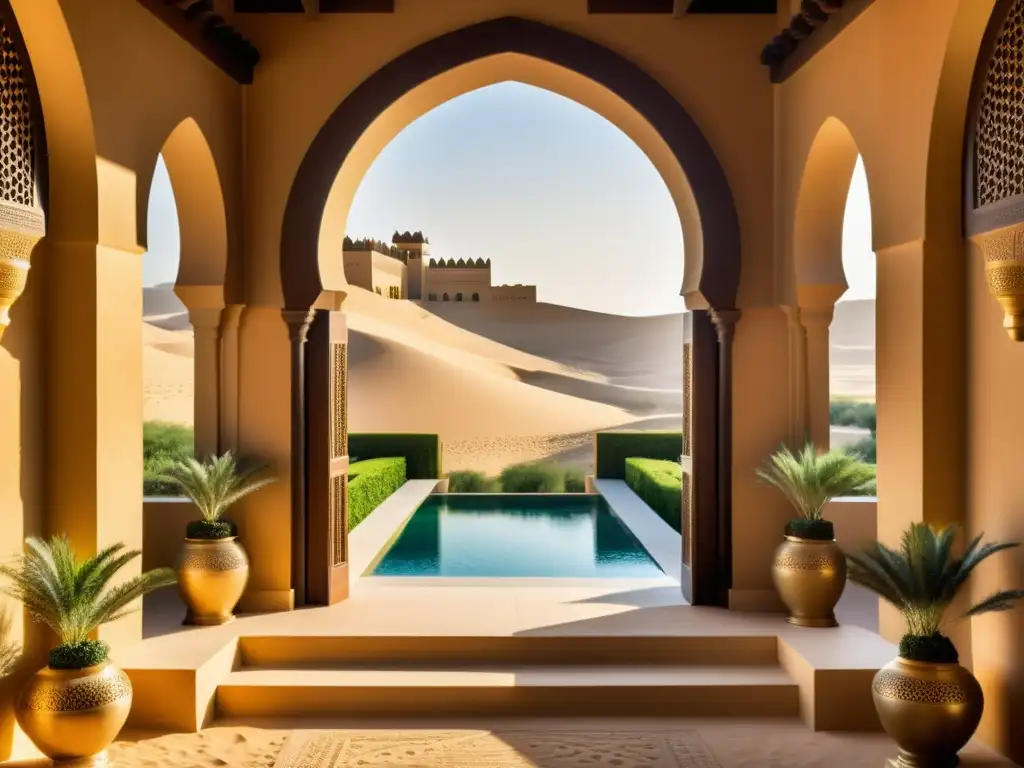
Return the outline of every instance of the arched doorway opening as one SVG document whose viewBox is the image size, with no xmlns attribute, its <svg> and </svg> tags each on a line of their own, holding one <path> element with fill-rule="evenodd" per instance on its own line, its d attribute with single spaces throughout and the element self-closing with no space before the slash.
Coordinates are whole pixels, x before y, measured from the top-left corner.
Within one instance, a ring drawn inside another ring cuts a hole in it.
<svg viewBox="0 0 1024 768">
<path fill-rule="evenodd" d="M 191 421 L 195 430 L 195 453 L 201 457 L 221 451 L 221 389 L 220 334 L 225 304 L 225 287 L 228 259 L 228 233 L 224 199 L 218 171 L 207 141 L 195 119 L 186 118 L 170 133 L 161 150 L 152 186 L 160 185 L 160 230 L 144 229 L 140 234 L 140 242 L 148 247 L 155 246 L 166 265 L 162 270 L 156 263 L 151 266 L 166 278 L 163 292 L 173 294 L 187 313 L 165 320 L 166 329 L 174 332 L 193 331 L 193 389 Z M 170 242 L 158 244 L 149 242 L 155 234 Z M 170 220 L 172 216 L 176 219 L 173 233 Z M 177 252 L 173 250 L 176 234 Z"/>
<path fill-rule="evenodd" d="M 306 434 L 305 424 L 319 423 L 310 413 L 343 413 L 344 393 L 329 363 L 346 344 L 341 322 L 317 318 L 312 308 L 328 314 L 339 306 L 337 293 L 345 287 L 343 263 L 336 258 L 354 191 L 378 152 L 409 122 L 450 98 L 494 82 L 516 80 L 551 90 L 588 106 L 615 123 L 644 150 L 661 173 L 677 205 L 686 243 L 683 294 L 691 311 L 685 369 L 687 395 L 684 470 L 690 482 L 684 483 L 684 592 L 693 603 L 727 605 L 731 573 L 731 346 L 740 264 L 740 236 L 735 204 L 724 174 L 708 142 L 681 104 L 650 76 L 621 56 L 587 39 L 556 28 L 517 18 L 502 18 L 463 28 L 418 46 L 389 63 L 352 92 L 330 116 L 305 155 L 292 186 L 284 217 L 281 248 L 281 276 L 293 344 L 292 381 L 306 385 L 292 387 L 292 477 L 307 479 L 292 486 L 293 582 L 299 604 L 306 594 L 330 595 L 314 565 L 307 569 L 307 539 L 339 541 L 338 546 L 316 556 L 333 564 L 325 570 L 343 567 L 347 455 L 331 452 L 345 446 L 346 425 L 337 423 L 323 435 Z M 307 534 L 311 525 L 324 527 L 315 538 Z"/>
</svg>

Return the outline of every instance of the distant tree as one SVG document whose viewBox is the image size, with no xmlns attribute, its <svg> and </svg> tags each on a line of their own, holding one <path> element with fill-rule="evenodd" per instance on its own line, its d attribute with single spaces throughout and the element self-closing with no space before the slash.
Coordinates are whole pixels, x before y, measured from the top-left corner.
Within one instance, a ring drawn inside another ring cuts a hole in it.
<svg viewBox="0 0 1024 768">
<path fill-rule="evenodd" d="M 431 268 L 435 268 L 438 266 L 437 262 L 434 258 L 430 258 L 428 266 Z"/>
<path fill-rule="evenodd" d="M 462 268 L 466 267 L 466 263 L 464 259 L 460 257 L 460 259 L 456 262 L 456 266 L 460 268 Z"/>
</svg>

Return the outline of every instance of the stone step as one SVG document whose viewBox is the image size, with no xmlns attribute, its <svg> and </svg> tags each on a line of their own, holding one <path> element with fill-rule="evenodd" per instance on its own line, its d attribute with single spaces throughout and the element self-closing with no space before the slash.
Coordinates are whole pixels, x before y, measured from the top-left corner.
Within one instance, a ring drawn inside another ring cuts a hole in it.
<svg viewBox="0 0 1024 768">
<path fill-rule="evenodd" d="M 361 667 L 412 668 L 442 664 L 461 666 L 486 665 L 553 665 L 557 666 L 657 664 L 699 666 L 778 666 L 778 641 L 774 635 L 709 636 L 580 635 L 558 636 L 534 635 L 502 636 L 269 636 L 239 637 L 240 660 L 244 668 L 318 668 L 327 669 Z"/>
<path fill-rule="evenodd" d="M 799 714 L 799 687 L 780 668 L 767 666 L 605 665 L 596 666 L 494 665 L 487 667 L 429 669 L 244 669 L 231 673 L 216 690 L 217 717 L 318 716 L 357 717 L 470 716 L 568 716 L 793 717 Z"/>
</svg>

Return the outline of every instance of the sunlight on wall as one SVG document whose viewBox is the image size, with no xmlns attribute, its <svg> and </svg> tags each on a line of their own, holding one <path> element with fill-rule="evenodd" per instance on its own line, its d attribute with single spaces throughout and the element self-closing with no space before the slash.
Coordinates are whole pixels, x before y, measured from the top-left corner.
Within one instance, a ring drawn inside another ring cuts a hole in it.
<svg viewBox="0 0 1024 768">
<path fill-rule="evenodd" d="M 387 146 L 368 171 L 353 202 L 347 228 L 349 235 L 390 240 L 393 230 L 421 230 L 430 238 L 433 257 L 492 259 L 494 284 L 537 284 L 540 301 L 617 314 L 649 315 L 682 312 L 682 232 L 676 208 L 665 184 L 648 158 L 624 133 L 601 116 L 565 97 L 519 83 L 501 83 L 453 99 L 416 120 Z"/>
</svg>

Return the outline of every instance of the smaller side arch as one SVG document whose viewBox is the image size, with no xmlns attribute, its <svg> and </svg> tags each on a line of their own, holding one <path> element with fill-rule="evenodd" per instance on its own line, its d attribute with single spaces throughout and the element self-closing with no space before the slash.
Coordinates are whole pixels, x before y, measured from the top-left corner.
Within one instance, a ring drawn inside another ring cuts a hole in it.
<svg viewBox="0 0 1024 768">
<path fill-rule="evenodd" d="M 839 292 L 831 300 L 838 299 L 847 286 L 842 260 L 844 217 L 852 178 L 860 152 L 854 138 L 844 123 L 835 117 L 829 117 L 820 127 L 811 145 L 801 178 L 796 206 L 792 247 L 794 273 L 799 304 L 806 303 L 800 296 L 828 288 L 829 293 Z"/>
<path fill-rule="evenodd" d="M 180 287 L 223 287 L 226 279 L 229 247 L 226 208 L 220 177 L 210 146 L 197 122 L 190 116 L 178 124 L 168 137 L 161 150 L 169 175 L 178 215 L 181 254 L 176 285 Z M 145 216 L 140 218 L 140 243 L 146 244 Z"/>
</svg>

